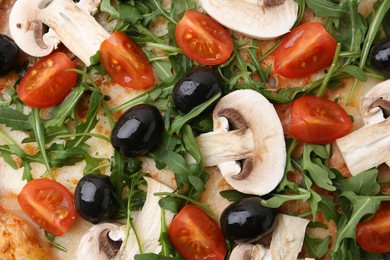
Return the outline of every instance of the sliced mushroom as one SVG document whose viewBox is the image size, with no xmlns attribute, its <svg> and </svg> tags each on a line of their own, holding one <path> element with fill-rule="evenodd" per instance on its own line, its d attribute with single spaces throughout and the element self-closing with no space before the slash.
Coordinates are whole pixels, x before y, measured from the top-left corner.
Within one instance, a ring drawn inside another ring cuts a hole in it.
<svg viewBox="0 0 390 260">
<path fill-rule="evenodd" d="M 101 43 L 111 35 L 88 13 L 95 13 L 100 1 L 96 0 L 81 0 L 77 5 L 71 0 L 18 0 L 13 7 L 10 16 L 9 23 L 11 35 L 19 47 L 29 55 L 39 57 L 45 56 L 52 52 L 57 46 L 60 40 L 67 48 L 84 62 L 88 67 L 90 64 L 90 57 L 94 55 L 98 51 Z M 51 29 L 44 35 L 43 24 Z"/>
<path fill-rule="evenodd" d="M 240 244 L 234 248 L 229 259 L 234 260 L 274 260 L 297 259 L 298 255 L 302 249 L 306 227 L 310 220 L 283 214 L 278 214 L 275 220 L 270 247 L 268 248 L 260 244 Z"/>
<path fill-rule="evenodd" d="M 121 227 L 117 225 L 110 223 L 102 223 L 104 224 L 95 225 L 84 235 L 80 241 L 77 253 L 77 259 L 82 260 L 99 260 L 116 259 L 120 247 L 122 243 L 125 239 L 125 230 Z"/>
<path fill-rule="evenodd" d="M 341 152 L 347 166 L 352 175 L 356 175 L 371 168 L 376 167 L 383 163 L 385 163 L 390 166 L 390 87 L 390 80 L 387 80 L 378 84 L 368 91 L 363 100 L 361 107 L 361 111 L 363 119 L 366 125 L 350 134 L 337 140 L 336 142 Z"/>
<path fill-rule="evenodd" d="M 131 229 L 127 238 L 127 228 L 125 224 L 121 226 L 110 223 L 104 223 L 93 226 L 82 238 L 78 247 L 77 256 L 77 260 L 99 260 L 122 259 L 134 259 L 134 256 L 140 252 L 138 242 L 135 234 Z M 147 184 L 147 197 L 144 205 L 142 209 L 138 214 L 134 216 L 134 224 L 143 253 L 159 253 L 161 249 L 161 245 L 159 241 L 162 223 L 161 222 L 163 211 L 158 204 L 159 198 L 153 194 L 157 192 L 172 192 L 172 189 L 149 177 L 145 177 Z M 174 214 L 170 212 L 165 212 L 165 219 L 167 226 L 172 221 Z"/>
<path fill-rule="evenodd" d="M 298 12 L 298 4 L 293 0 L 200 0 L 199 2 L 204 10 L 217 21 L 228 28 L 254 38 L 265 39 L 271 39 L 282 35 L 290 31 L 296 21 Z"/>
<path fill-rule="evenodd" d="M 203 160 L 205 166 L 217 166 L 225 179 L 232 187 L 241 192 L 249 194 L 262 195 L 267 194 L 275 188 L 283 177 L 286 160 L 286 149 L 282 126 L 277 114 L 273 106 L 266 98 L 256 91 L 250 90 L 238 90 L 227 95 L 220 100 L 213 111 L 214 131 L 200 135 L 196 138 Z M 191 159 L 187 159 L 193 163 L 195 162 Z"/>
</svg>

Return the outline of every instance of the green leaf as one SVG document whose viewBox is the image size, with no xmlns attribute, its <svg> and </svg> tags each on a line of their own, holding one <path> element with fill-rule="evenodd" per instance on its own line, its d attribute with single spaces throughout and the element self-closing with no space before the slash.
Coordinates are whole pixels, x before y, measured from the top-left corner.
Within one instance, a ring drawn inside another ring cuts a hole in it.
<svg viewBox="0 0 390 260">
<path fill-rule="evenodd" d="M 360 196 L 350 191 L 346 191 L 341 194 L 341 196 L 347 198 L 351 202 L 352 208 L 352 213 L 350 217 L 347 221 L 342 221 L 341 224 L 343 225 L 338 225 L 336 240 L 334 246 L 332 250 L 332 254 L 334 254 L 338 251 L 342 244 L 344 240 L 349 238 L 355 240 L 356 234 L 356 226 L 363 217 L 369 214 L 375 213 L 379 206 L 381 200 L 374 197 L 364 196 Z"/>
<path fill-rule="evenodd" d="M 340 72 L 344 72 L 359 80 L 359 81 L 363 81 L 363 82 L 367 81 L 367 77 L 363 70 L 358 66 L 351 65 L 347 65 L 342 67 L 339 69 Z"/>
<path fill-rule="evenodd" d="M 167 260 L 178 259 L 182 259 L 180 258 L 174 258 L 172 257 L 159 255 L 151 253 L 144 253 L 146 254 L 141 254 L 135 255 L 134 259 L 137 260 Z"/>
<path fill-rule="evenodd" d="M 345 178 L 339 174 L 337 180 L 336 178 L 338 189 L 342 191 L 350 191 L 360 195 L 369 195 L 374 196 L 380 193 L 380 186 L 377 182 L 378 170 L 376 169 L 372 169 L 364 172 L 358 174 L 358 175 L 347 178 Z"/>
<path fill-rule="evenodd" d="M 387 36 L 390 36 L 390 12 L 387 12 L 383 19 L 382 24 L 383 29 Z"/>
<path fill-rule="evenodd" d="M 161 198 L 159 201 L 159 205 L 162 209 L 167 210 L 173 213 L 178 213 L 180 205 L 181 205 L 181 200 L 175 197 L 166 196 L 166 197 Z"/>
<path fill-rule="evenodd" d="M 307 201 L 309 198 L 310 200 L 311 194 L 307 192 L 306 193 L 298 194 L 285 195 L 281 194 L 276 194 L 271 198 L 267 200 L 263 201 L 262 200 L 262 205 L 272 208 L 277 208 L 279 207 L 286 202 L 296 200 L 300 200 Z"/>
<path fill-rule="evenodd" d="M 54 127 L 63 127 L 65 122 L 69 119 L 70 116 L 73 116 L 74 111 L 77 104 L 84 93 L 84 89 L 82 86 L 78 86 L 74 88 L 73 88 L 71 92 L 62 103 L 54 108 L 51 118 L 43 123 L 45 128 Z"/>
<path fill-rule="evenodd" d="M 321 196 L 321 200 L 318 205 L 324 215 L 324 216 L 327 221 L 332 220 L 333 220 L 337 223 L 339 219 L 339 214 L 337 210 L 336 204 L 333 197 L 331 196 Z"/>
<path fill-rule="evenodd" d="M 320 187 L 325 189 L 329 191 L 334 191 L 337 189 L 333 185 L 331 178 L 335 177 L 333 172 L 330 169 L 323 165 L 322 159 L 329 159 L 329 154 L 324 146 L 315 145 L 311 145 L 305 144 L 303 150 L 302 167 L 304 171 L 308 173 L 316 184 Z"/>
<path fill-rule="evenodd" d="M 197 163 L 201 167 L 201 171 L 203 169 L 202 164 L 202 156 L 199 149 L 198 145 L 196 142 L 194 135 L 190 126 L 185 124 L 181 132 L 182 134 L 182 141 L 185 148 L 188 153 L 194 158 Z"/>
<path fill-rule="evenodd" d="M 166 151 L 164 156 L 164 160 L 166 164 L 175 174 L 177 183 L 179 188 L 183 188 L 186 183 L 188 183 L 188 176 L 191 175 L 191 171 L 189 166 L 183 157 L 179 154 L 175 152 L 171 151 Z"/>
<path fill-rule="evenodd" d="M 108 13 L 110 16 L 110 18 L 111 20 L 116 19 L 120 17 L 120 15 L 119 11 L 112 6 L 110 0 L 102 0 L 100 6 L 100 11 Z"/>
<path fill-rule="evenodd" d="M 138 21 L 142 19 L 142 15 L 140 11 L 134 6 L 127 3 L 120 3 L 119 6 L 119 13 L 120 19 L 128 22 L 132 24 L 134 24 Z"/>
<path fill-rule="evenodd" d="M 0 107 L 0 124 L 3 124 L 11 128 L 11 130 L 29 131 L 32 130 L 31 125 L 25 122 L 29 121 L 28 120 L 28 116 L 21 113 L 11 108 L 7 107 L 3 108 L 4 107 Z"/>
<path fill-rule="evenodd" d="M 304 242 L 306 245 L 308 249 L 309 255 L 316 258 L 320 258 L 324 256 L 328 251 L 331 239 L 329 236 L 324 239 L 318 239 L 310 238 L 309 236 L 305 236 Z"/>
<path fill-rule="evenodd" d="M 196 191 L 201 193 L 202 192 L 205 190 L 204 184 L 202 180 L 198 177 L 193 175 L 189 175 L 188 178 L 190 184 L 194 187 Z"/>
<path fill-rule="evenodd" d="M 253 195 L 251 195 L 245 194 L 240 192 L 236 190 L 223 190 L 225 191 L 221 191 L 220 194 L 221 196 L 229 201 L 233 202 L 248 197 Z"/>
</svg>

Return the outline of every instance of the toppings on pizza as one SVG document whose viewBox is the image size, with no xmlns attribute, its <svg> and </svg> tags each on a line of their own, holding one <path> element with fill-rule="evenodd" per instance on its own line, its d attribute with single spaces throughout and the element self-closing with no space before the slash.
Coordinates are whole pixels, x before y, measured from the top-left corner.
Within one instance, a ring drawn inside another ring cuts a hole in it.
<svg viewBox="0 0 390 260">
<path fill-rule="evenodd" d="M 114 148 L 122 154 L 126 156 L 140 156 L 144 154 L 154 147 L 161 139 L 164 130 L 163 119 L 158 109 L 154 106 L 146 104 L 139 104 L 129 109 L 124 113 L 121 116 L 113 128 L 111 135 L 111 142 Z"/>
<path fill-rule="evenodd" d="M 308 225 L 309 221 L 302 218 L 282 214 L 278 214 L 276 217 L 273 229 L 271 242 L 269 247 L 261 244 L 238 244 L 233 250 L 229 259 L 256 260 L 272 260 L 293 259 L 297 259 L 302 247 L 305 235 L 306 226 Z"/>
<path fill-rule="evenodd" d="M 57 46 L 61 42 L 74 54 L 78 57 L 88 66 L 91 64 L 90 59 L 99 49 L 102 42 L 110 36 L 110 35 L 87 11 L 96 12 L 100 1 L 90 1 L 82 0 L 77 4 L 70 0 L 18 0 L 14 5 L 11 12 L 9 20 L 9 27 L 13 38 L 20 48 L 31 56 L 42 57 L 51 53 Z M 44 33 L 44 26 L 48 26 L 50 29 L 48 33 Z M 89 4 L 93 4 L 89 9 Z M 84 10 L 80 7 L 85 6 Z"/>
<path fill-rule="evenodd" d="M 384 39 L 375 44 L 371 50 L 370 55 L 370 62 L 373 67 L 378 71 L 384 75 L 385 77 L 390 78 L 390 37 L 388 37 Z"/>
<path fill-rule="evenodd" d="M 284 172 L 286 157 L 286 150 L 283 131 L 279 118 L 273 106 L 266 98 L 256 91 L 250 90 L 237 90 L 223 97 L 217 104 L 213 112 L 213 120 L 214 130 L 208 133 L 202 134 L 196 138 L 203 160 L 204 166 L 217 166 L 225 179 L 232 187 L 241 192 L 249 194 L 262 195 L 266 194 L 273 190 L 279 183 L 283 176 Z"/>
<path fill-rule="evenodd" d="M 246 197 L 231 204 L 222 212 L 220 221 L 222 232 L 227 240 L 242 243 L 251 243 L 257 241 L 271 231 L 271 229 L 274 223 L 277 212 L 275 209 L 265 207 L 261 205 L 261 198 L 257 197 Z"/>
<path fill-rule="evenodd" d="M 154 73 L 151 65 L 140 47 L 126 35 L 120 32 L 114 32 L 111 36 L 88 12 L 95 13 L 100 1 L 91 1 L 83 0 L 78 3 L 68 0 L 19 0 L 13 7 L 9 20 L 10 30 L 13 38 L 21 49 L 32 56 L 41 57 L 50 54 L 57 46 L 61 42 L 75 55 L 83 61 L 87 66 L 91 66 L 91 58 L 100 50 L 101 54 L 100 58 L 105 71 L 109 74 L 113 81 L 122 86 L 129 87 L 137 89 L 149 87 L 154 83 Z M 44 25 L 50 28 L 49 32 L 45 34 L 43 33 Z"/>
<path fill-rule="evenodd" d="M 390 133 L 389 135 L 390 119 L 389 115 L 390 107 L 390 80 L 383 81 L 385 82 L 380 83 L 367 92 L 361 105 L 361 114 L 366 125 L 350 134 L 342 138 L 337 140 L 337 144 L 341 152 L 345 162 L 352 175 L 356 175 L 373 167 L 376 167 L 383 163 L 387 163 L 390 167 L 390 161 L 389 157 L 390 151 Z M 370 156 L 370 160 L 364 159 Z"/>
<path fill-rule="evenodd" d="M 271 39 L 282 35 L 290 31 L 297 19 L 298 9 L 298 4 L 292 0 L 246 0 L 242 1 L 236 0 L 200 0 L 199 2 L 204 10 L 217 21 L 228 28 L 248 36 L 261 39 Z"/>
<path fill-rule="evenodd" d="M 173 216 L 171 212 L 162 210 L 159 205 L 160 198 L 154 193 L 165 192 L 172 192 L 172 189 L 157 181 L 149 177 L 145 177 L 147 184 L 147 191 L 146 200 L 141 211 L 136 213 L 129 218 L 127 224 L 120 226 L 113 224 L 104 223 L 93 226 L 82 238 L 79 245 L 77 253 L 77 259 L 83 260 L 88 259 L 111 259 L 117 256 L 117 259 L 134 259 L 134 256 L 141 253 L 153 253 L 158 254 L 161 250 L 161 245 L 159 241 L 161 232 L 165 232 L 167 228 L 171 223 Z"/>
</svg>

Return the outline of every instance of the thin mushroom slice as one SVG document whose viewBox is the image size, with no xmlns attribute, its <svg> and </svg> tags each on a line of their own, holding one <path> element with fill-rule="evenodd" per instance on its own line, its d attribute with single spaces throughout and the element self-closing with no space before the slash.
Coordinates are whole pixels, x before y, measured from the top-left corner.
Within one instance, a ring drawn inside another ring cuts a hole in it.
<svg viewBox="0 0 390 260">
<path fill-rule="evenodd" d="M 296 21 L 298 12 L 298 4 L 293 0 L 199 0 L 200 4 L 205 11 L 218 22 L 228 28 L 254 38 L 265 39 L 271 39 L 282 35 L 290 31 Z"/>
<path fill-rule="evenodd" d="M 371 168 L 376 167 L 385 162 L 389 167 L 390 165 L 390 86 L 390 80 L 386 80 L 386 81 L 379 83 L 367 92 L 361 104 L 361 114 L 366 125 L 350 134 L 337 140 L 336 142 L 347 166 L 352 175 L 356 175 Z"/>
<path fill-rule="evenodd" d="M 90 57 L 94 55 L 99 49 L 102 42 L 111 35 L 87 12 L 95 13 L 99 1 L 87 0 L 81 0 L 77 5 L 71 0 L 18 0 L 13 7 L 10 16 L 9 24 L 11 35 L 19 47 L 25 52 L 32 56 L 41 57 L 50 54 L 57 46 L 59 40 L 73 53 L 83 61 L 88 67 L 90 64 Z M 48 33 L 42 35 L 41 31 L 42 23 L 50 28 Z"/>
<path fill-rule="evenodd" d="M 286 150 L 284 136 L 282 126 L 277 114 L 273 106 L 266 98 L 256 91 L 250 90 L 238 90 L 227 95 L 220 100 L 213 111 L 213 116 L 214 128 L 213 132 L 206 133 L 201 135 L 196 138 L 203 160 L 205 166 L 218 166 L 221 173 L 224 178 L 232 187 L 241 192 L 249 194 L 262 195 L 269 193 L 277 186 L 283 177 L 286 160 Z M 189 158 L 190 163 L 194 161 Z"/>
</svg>

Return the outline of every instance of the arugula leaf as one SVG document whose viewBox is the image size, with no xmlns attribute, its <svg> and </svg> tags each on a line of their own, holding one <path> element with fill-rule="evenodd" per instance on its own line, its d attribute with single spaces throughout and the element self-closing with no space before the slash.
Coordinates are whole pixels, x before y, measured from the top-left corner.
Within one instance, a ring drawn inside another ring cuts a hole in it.
<svg viewBox="0 0 390 260">
<path fill-rule="evenodd" d="M 373 169 L 360 173 L 355 176 L 350 177 L 346 179 L 339 173 L 335 171 L 337 177 L 334 182 L 336 187 L 337 186 L 339 190 L 344 191 L 350 191 L 360 195 L 374 196 L 380 193 L 380 186 L 377 181 L 378 171 L 377 169 Z"/>
<path fill-rule="evenodd" d="M 28 120 L 28 116 L 11 108 L 7 107 L 0 107 L 0 124 L 3 124 L 11 128 L 11 130 L 29 131 L 33 130 L 30 124 L 25 124 Z"/>
<path fill-rule="evenodd" d="M 305 236 L 304 242 L 308 249 L 309 255 L 316 258 L 320 258 L 324 256 L 327 252 L 330 244 L 331 238 L 329 236 L 324 239 L 318 239 L 310 238 L 309 236 Z"/>
</svg>

